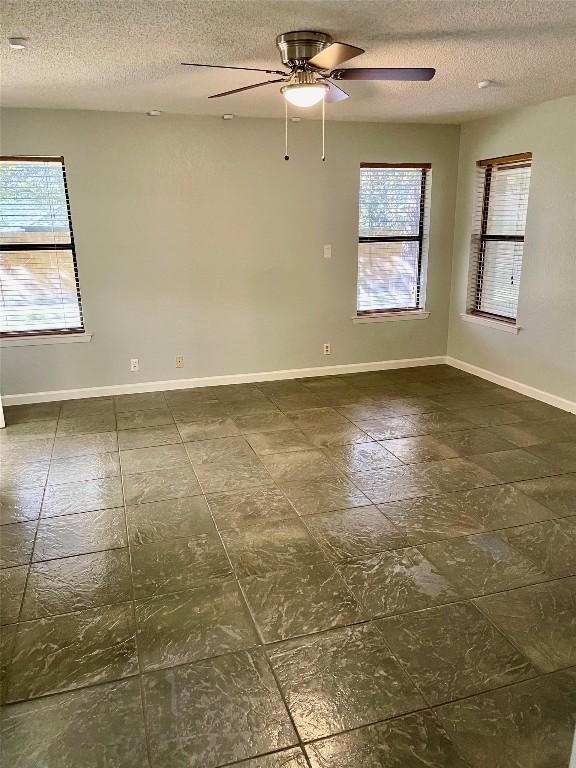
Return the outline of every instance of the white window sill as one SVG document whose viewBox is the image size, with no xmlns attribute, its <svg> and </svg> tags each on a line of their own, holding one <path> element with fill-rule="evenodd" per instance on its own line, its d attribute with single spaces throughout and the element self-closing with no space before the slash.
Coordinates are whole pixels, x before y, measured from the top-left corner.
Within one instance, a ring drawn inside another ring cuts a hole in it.
<svg viewBox="0 0 576 768">
<path fill-rule="evenodd" d="M 513 334 L 518 334 L 521 329 L 518 325 L 494 319 L 466 313 L 461 313 L 460 316 L 464 321 L 486 326 L 494 328 L 501 331 Z"/>
<path fill-rule="evenodd" d="M 47 345 L 66 343 L 90 342 L 93 334 L 84 332 L 76 334 L 53 334 L 39 335 L 27 337 L 0 338 L 0 347 L 13 347 L 24 346 Z"/>
<path fill-rule="evenodd" d="M 352 319 L 353 323 L 358 324 L 383 322 L 409 320 L 419 320 L 428 319 L 430 312 L 419 310 L 408 310 L 406 311 L 384 313 L 376 313 L 372 315 L 361 315 L 353 316 Z"/>
</svg>

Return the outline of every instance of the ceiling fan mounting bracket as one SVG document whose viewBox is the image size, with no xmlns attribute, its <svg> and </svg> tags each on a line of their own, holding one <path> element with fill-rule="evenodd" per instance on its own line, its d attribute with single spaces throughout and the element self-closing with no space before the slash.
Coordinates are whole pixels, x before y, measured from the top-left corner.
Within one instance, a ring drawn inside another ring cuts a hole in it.
<svg viewBox="0 0 576 768">
<path fill-rule="evenodd" d="M 333 40 L 331 36 L 323 32 L 311 31 L 293 31 L 278 35 L 276 39 L 276 44 L 279 50 L 283 64 L 291 68 L 299 68 L 303 69 L 307 66 L 307 61 L 332 44 Z"/>
</svg>

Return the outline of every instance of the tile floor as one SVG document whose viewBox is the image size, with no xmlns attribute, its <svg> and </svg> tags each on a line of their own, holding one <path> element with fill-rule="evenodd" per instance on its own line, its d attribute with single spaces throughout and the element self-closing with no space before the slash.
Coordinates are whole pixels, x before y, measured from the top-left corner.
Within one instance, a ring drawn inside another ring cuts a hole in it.
<svg viewBox="0 0 576 768">
<path fill-rule="evenodd" d="M 0 433 L 2 466 L 0 530 L 2 765 L 18 768 L 362 768 L 567 768 L 574 732 L 576 709 L 576 417 L 448 367 L 436 367 L 19 406 L 6 409 L 7 428 Z"/>
</svg>

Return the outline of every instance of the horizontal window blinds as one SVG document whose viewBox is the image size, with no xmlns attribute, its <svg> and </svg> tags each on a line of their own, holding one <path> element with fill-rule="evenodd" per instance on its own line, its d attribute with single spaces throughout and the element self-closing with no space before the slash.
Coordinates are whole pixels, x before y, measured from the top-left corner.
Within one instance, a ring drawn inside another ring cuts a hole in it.
<svg viewBox="0 0 576 768">
<path fill-rule="evenodd" d="M 531 153 L 480 161 L 477 166 L 476 197 L 476 212 L 474 221 L 471 252 L 470 278 L 467 303 L 469 312 L 512 322 L 516 321 L 524 247 L 524 241 L 531 171 Z"/>
<path fill-rule="evenodd" d="M 83 331 L 83 319 L 63 158 L 34 158 L 0 157 L 0 336 L 12 336 Z"/>
<path fill-rule="evenodd" d="M 422 286 L 423 264 L 428 228 L 430 165 L 402 165 L 362 164 L 360 171 L 357 313 L 362 314 L 419 309 L 422 305 Z"/>
</svg>

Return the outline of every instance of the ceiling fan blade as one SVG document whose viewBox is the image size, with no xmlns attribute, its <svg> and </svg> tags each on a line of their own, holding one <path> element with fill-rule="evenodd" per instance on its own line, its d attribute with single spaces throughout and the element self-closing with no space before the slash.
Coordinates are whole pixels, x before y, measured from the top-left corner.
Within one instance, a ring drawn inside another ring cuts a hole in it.
<svg viewBox="0 0 576 768">
<path fill-rule="evenodd" d="M 366 81 L 383 80 L 410 81 L 428 81 L 432 79 L 437 71 L 433 68 L 355 68 L 353 69 L 338 69 L 331 72 L 330 76 L 336 80 L 362 80 Z"/>
<path fill-rule="evenodd" d="M 363 53 L 363 49 L 350 45 L 338 42 L 334 42 L 319 53 L 307 61 L 309 65 L 321 70 L 330 70 L 342 63 Z"/>
<path fill-rule="evenodd" d="M 211 95 L 207 98 L 217 98 L 234 94 L 244 91 L 275 83 L 280 82 L 286 82 L 281 77 L 280 79 L 270 80 L 239 88 Z"/>
<path fill-rule="evenodd" d="M 331 82 L 327 80 L 327 84 L 329 88 L 326 94 L 325 99 L 326 103 L 332 103 L 340 101 L 349 98 L 349 94 Z"/>
<path fill-rule="evenodd" d="M 252 71 L 263 72 L 269 74 L 287 75 L 286 72 L 277 70 L 265 69 L 243 67 L 220 65 L 215 65 L 194 63 L 180 62 L 184 66 L 192 66 L 197 67 L 216 68 L 237 70 L 248 71 Z"/>
</svg>

